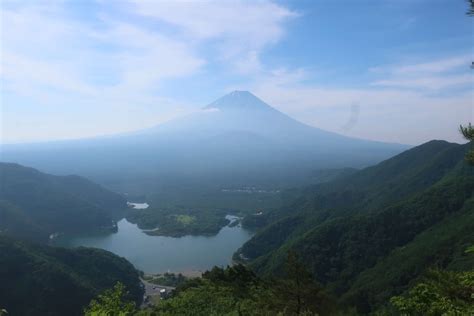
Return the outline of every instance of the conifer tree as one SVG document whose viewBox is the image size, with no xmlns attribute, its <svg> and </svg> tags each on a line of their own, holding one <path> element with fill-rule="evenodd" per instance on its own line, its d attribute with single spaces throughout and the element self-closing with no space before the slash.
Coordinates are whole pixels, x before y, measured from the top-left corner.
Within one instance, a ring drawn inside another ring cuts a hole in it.
<svg viewBox="0 0 474 316">
<path fill-rule="evenodd" d="M 136 311 L 135 303 L 130 301 L 126 301 L 127 292 L 124 285 L 118 281 L 112 289 L 106 290 L 103 294 L 99 295 L 97 299 L 92 300 L 88 307 L 84 311 L 85 316 L 129 316 L 133 315 Z"/>
<path fill-rule="evenodd" d="M 474 127 L 473 127 L 470 122 L 467 126 L 460 126 L 460 131 L 464 138 L 470 141 L 471 143 L 474 139 Z M 472 165 L 474 165 L 474 149 L 471 149 L 466 155 L 466 160 Z"/>
<path fill-rule="evenodd" d="M 287 260 L 285 266 L 286 274 L 286 278 L 280 282 L 277 287 L 277 295 L 285 311 L 284 314 L 291 315 L 330 315 L 333 311 L 332 301 L 324 292 L 321 286 L 316 283 L 312 275 L 301 261 L 295 251 L 289 250 Z"/>
</svg>

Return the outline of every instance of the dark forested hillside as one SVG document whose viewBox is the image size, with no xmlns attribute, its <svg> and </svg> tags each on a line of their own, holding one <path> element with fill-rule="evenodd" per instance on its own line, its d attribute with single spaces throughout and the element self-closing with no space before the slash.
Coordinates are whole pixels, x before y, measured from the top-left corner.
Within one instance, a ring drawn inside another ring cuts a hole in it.
<svg viewBox="0 0 474 316">
<path fill-rule="evenodd" d="M 42 173 L 37 170 L 10 163 L 0 163 L 0 231 L 14 236 L 45 241 L 50 234 L 57 233 L 89 231 L 99 229 L 114 229 L 114 220 L 126 207 L 126 200 L 119 195 L 111 192 L 88 180 L 77 176 L 55 176 Z"/>
<path fill-rule="evenodd" d="M 84 308 L 94 296 L 111 287 L 117 282 L 124 284 L 129 293 L 127 298 L 137 302 L 141 301 L 143 291 L 139 279 L 139 274 L 129 262 L 107 251 L 96 249 L 80 248 L 71 250 L 27 243 L 19 241 L 0 235 L 0 301 L 1 307 L 6 309 L 10 315 L 82 315 Z"/>
<path fill-rule="evenodd" d="M 280 210 L 276 221 L 262 230 L 243 246 L 236 258 L 249 259 L 252 267 L 260 274 L 272 275 L 281 273 L 288 250 L 292 249 L 298 253 L 314 275 L 333 293 L 343 297 L 343 302 L 357 306 L 359 311 L 366 312 L 374 309 L 389 298 L 406 290 L 410 283 L 430 267 L 461 269 L 474 269 L 473 257 L 466 258 L 463 249 L 474 243 L 473 226 L 474 169 L 465 162 L 463 157 L 469 146 L 437 141 L 432 141 L 378 164 L 332 182 L 314 186 L 300 193 L 300 197 L 284 210 Z"/>
</svg>

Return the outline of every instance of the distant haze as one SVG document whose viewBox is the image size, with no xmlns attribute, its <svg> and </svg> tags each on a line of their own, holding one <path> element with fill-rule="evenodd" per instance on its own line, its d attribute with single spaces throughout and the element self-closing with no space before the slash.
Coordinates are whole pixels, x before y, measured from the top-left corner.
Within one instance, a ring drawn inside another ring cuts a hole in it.
<svg viewBox="0 0 474 316">
<path fill-rule="evenodd" d="M 352 137 L 414 145 L 433 139 L 461 142 L 457 126 L 473 121 L 473 72 L 469 66 L 472 60 L 472 18 L 466 17 L 467 1 L 345 1 L 344 6 L 330 1 L 149 1 L 46 1 L 1 1 L 0 72 L 0 142 L 9 143 L 82 138 L 136 131 L 200 111 L 200 106 L 233 90 L 250 90 L 280 111 L 308 125 Z"/>
<path fill-rule="evenodd" d="M 183 183 L 202 186 L 206 183 L 219 186 L 250 184 L 289 184 L 310 177 L 314 170 L 329 168 L 362 167 L 373 164 L 399 153 L 409 146 L 351 138 L 305 125 L 280 112 L 247 91 L 234 91 L 203 107 L 201 111 L 144 130 L 107 137 L 33 144 L 1 145 L 0 158 L 5 161 L 16 162 L 56 174 L 82 174 L 122 192 L 152 190 L 152 187 L 167 188 L 173 187 L 173 183 L 180 183 L 180 187 L 187 187 Z"/>
</svg>

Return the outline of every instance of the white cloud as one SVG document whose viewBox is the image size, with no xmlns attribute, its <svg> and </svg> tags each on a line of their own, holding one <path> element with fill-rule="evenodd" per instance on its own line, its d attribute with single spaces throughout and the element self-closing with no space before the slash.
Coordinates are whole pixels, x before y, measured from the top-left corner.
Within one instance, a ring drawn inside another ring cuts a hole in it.
<svg viewBox="0 0 474 316">
<path fill-rule="evenodd" d="M 94 76 L 97 68 L 106 67 L 117 75 L 118 89 L 114 89 L 114 84 L 110 84 L 108 88 L 119 94 L 124 89 L 133 89 L 139 92 L 156 84 L 163 79 L 190 75 L 197 71 L 205 63 L 202 59 L 193 54 L 193 49 L 187 44 L 130 24 L 108 21 L 99 29 L 94 29 L 83 23 L 66 21 L 57 11 L 53 14 L 27 7 L 16 11 L 2 10 L 3 28 L 9 30 L 2 39 L 2 75 L 10 84 L 16 87 L 17 93 L 21 89 L 31 89 L 33 85 L 48 86 L 69 92 L 102 94 L 104 86 L 98 87 L 88 83 L 90 76 Z M 109 45 L 114 47 L 113 51 L 103 52 L 94 46 Z"/>
<path fill-rule="evenodd" d="M 412 89 L 415 88 L 420 88 L 427 89 L 438 90 L 449 87 L 458 86 L 463 86 L 474 83 L 474 76 L 469 74 L 462 75 L 452 75 L 421 77 L 395 78 L 383 80 L 379 80 L 372 83 L 372 85 L 381 86 L 388 86 L 406 88 Z"/>
<path fill-rule="evenodd" d="M 269 67 L 261 62 L 261 55 L 265 49 L 281 40 L 285 34 L 285 23 L 299 15 L 281 5 L 270 2 L 220 1 L 195 2 L 149 1 L 131 1 L 113 8 L 121 14 L 96 12 L 89 19 L 102 18 L 93 22 L 71 18 L 60 2 L 46 5 L 19 4 L 11 7 L 2 5 L 1 20 L 2 32 L 0 73 L 3 93 L 8 92 L 26 98 L 38 108 L 29 112 L 21 101 L 2 105 L 2 136 L 9 141 L 82 137 L 143 128 L 191 111 L 193 106 L 164 96 L 160 88 L 166 80 L 196 76 L 219 63 L 242 76 L 246 82 L 230 89 L 248 89 L 281 110 L 302 121 L 322 128 L 358 137 L 407 143 L 418 143 L 434 138 L 443 138 L 455 141 L 461 140 L 457 132 L 458 124 L 473 119 L 474 94 L 468 91 L 473 77 L 468 67 L 472 58 L 464 55 L 416 63 L 384 65 L 368 70 L 374 79 L 363 88 L 324 87 L 311 81 L 313 72 L 303 68 Z M 351 122 L 350 127 L 345 122 L 351 119 L 350 110 L 355 103 L 360 109 L 357 122 Z M 450 89 L 459 89 L 454 95 Z M 215 78 L 224 82 L 226 78 Z"/>
<path fill-rule="evenodd" d="M 376 140 L 412 144 L 418 144 L 433 139 L 447 139 L 451 141 L 463 141 L 457 130 L 459 125 L 474 120 L 473 93 L 466 93 L 457 96 L 443 97 L 432 97 L 404 90 L 350 89 L 337 88 L 329 89 L 305 85 L 289 87 L 281 86 L 257 85 L 254 89 L 257 95 L 291 116 L 310 125 L 355 137 Z M 350 131 L 344 128 L 351 117 L 351 108 L 353 104 L 359 105 L 358 121 L 352 123 Z"/>
<path fill-rule="evenodd" d="M 324 87 L 316 83 L 308 83 L 309 73 L 303 69 L 292 70 L 280 69 L 262 73 L 250 84 L 238 87 L 250 90 L 273 106 L 295 118 L 310 125 L 351 136 L 361 138 L 410 144 L 418 144 L 433 139 L 445 139 L 459 142 L 463 141 L 458 132 L 459 125 L 474 121 L 474 92 L 468 88 L 452 94 L 447 88 L 457 87 L 461 88 L 472 82 L 472 75 L 434 76 L 429 78 L 413 77 L 410 82 L 404 77 L 405 82 L 390 82 L 392 73 L 385 74 L 385 88 L 379 88 L 373 84 L 358 88 Z M 451 67 L 444 66 L 434 67 L 434 62 L 418 68 L 426 72 L 453 70 L 455 62 Z M 355 122 L 352 113 L 355 104 L 360 111 Z M 402 69 L 418 69 L 410 66 Z M 437 93 L 433 94 L 433 89 L 437 89 Z M 346 128 L 350 120 L 350 129 Z"/>
<path fill-rule="evenodd" d="M 450 71 L 461 68 L 465 68 L 469 66 L 473 57 L 469 55 L 463 55 L 461 56 L 457 56 L 434 60 L 435 61 L 427 61 L 415 63 L 402 64 L 396 65 L 387 65 L 376 67 L 369 69 L 372 72 L 378 73 L 393 74 L 427 74 L 440 73 Z"/>
<path fill-rule="evenodd" d="M 393 72 L 397 74 L 407 74 L 430 73 L 441 73 L 461 68 L 467 68 L 471 61 L 471 56 L 468 55 L 464 56 L 458 56 L 434 61 L 414 64 L 404 65 L 394 68 Z"/>
<path fill-rule="evenodd" d="M 185 112 L 189 105 L 162 97 L 159 92 L 160 84 L 166 79 L 186 77 L 197 73 L 205 63 L 190 44 L 153 31 L 131 21 L 122 21 L 118 18 L 99 20 L 94 23 L 72 19 L 62 6 L 58 4 L 49 6 L 40 6 L 29 4 L 1 7 L 1 60 L 0 67 L 2 103 L 2 141 L 17 141 L 81 137 L 137 129 L 155 124 Z M 97 124 L 88 126 L 87 122 L 93 119 Z M 109 119 L 113 113 L 114 121 Z"/>
<path fill-rule="evenodd" d="M 426 62 L 412 64 L 392 65 L 378 67 L 370 69 L 372 73 L 378 74 L 384 76 L 384 79 L 375 80 L 371 85 L 415 89 L 442 90 L 443 88 L 465 86 L 474 83 L 474 77 L 469 68 L 471 57 L 467 55 L 463 55 Z"/>
<path fill-rule="evenodd" d="M 24 56 L 12 54 L 8 52 L 2 52 L 2 69 L 1 74 L 7 81 L 7 88 L 19 93 L 30 95 L 33 89 L 45 89 L 50 88 L 59 89 L 68 92 L 73 92 L 83 94 L 90 94 L 95 92 L 95 88 L 88 85 L 79 79 L 74 77 L 74 72 L 67 64 L 55 63 L 54 64 L 39 60 L 34 60 Z"/>
<path fill-rule="evenodd" d="M 242 42 L 243 46 L 258 48 L 279 40 L 284 33 L 284 29 L 281 23 L 297 14 L 284 7 L 268 1 L 257 1 L 253 2 L 243 1 L 205 1 L 201 2 L 195 1 L 132 1 L 138 14 L 155 18 L 176 26 L 193 38 L 204 39 L 223 38 Z"/>
<path fill-rule="evenodd" d="M 155 85 L 161 80 L 168 78 L 183 77 L 191 75 L 198 71 L 205 63 L 205 61 L 192 53 L 193 49 L 184 43 L 159 34 L 153 33 L 132 25 L 123 23 L 112 23 L 110 29 L 99 35 L 101 39 L 114 45 L 119 45 L 123 47 L 116 54 L 112 54 L 112 60 L 120 70 L 120 75 L 121 81 L 119 85 L 119 89 L 133 89 L 137 92 L 144 89 L 157 88 Z"/>
<path fill-rule="evenodd" d="M 125 129 L 138 128 L 174 116 L 169 112 L 180 113 L 190 111 L 191 106 L 162 96 L 161 85 L 167 80 L 195 76 L 210 62 L 223 61 L 240 74 L 248 75 L 261 71 L 260 54 L 265 47 L 280 40 L 284 33 L 283 22 L 296 14 L 281 6 L 267 1 L 255 2 L 163 2 L 142 1 L 127 3 L 133 10 L 124 10 L 124 2 L 118 3 L 110 11 L 104 6 L 98 11 L 91 12 L 87 19 L 77 17 L 69 11 L 67 3 L 11 3 L 1 6 L 1 23 L 2 29 L 0 74 L 2 82 L 2 95 L 11 95 L 1 112 L 10 121 L 28 121 L 14 109 L 29 104 L 37 119 L 27 119 L 31 124 L 11 124 L 4 138 L 16 140 L 23 137 L 20 128 L 34 125 L 33 121 L 49 120 L 47 136 L 55 129 L 57 137 L 76 137 L 80 123 L 70 125 L 69 131 L 63 131 L 60 123 L 68 119 L 70 112 L 79 121 L 82 113 L 93 113 L 104 118 L 110 113 L 127 112 L 140 114 L 145 107 L 152 109 L 146 118 L 141 118 L 130 123 L 118 118 L 123 128 L 112 122 L 87 130 L 85 135 L 109 133 L 111 124 L 118 132 Z M 167 27 L 152 27 L 144 21 L 143 16 L 165 23 Z M 39 113 L 46 110 L 55 115 L 40 117 Z M 201 51 L 208 45 L 214 49 L 211 53 Z M 39 134 L 30 130 L 35 140 Z"/>
<path fill-rule="evenodd" d="M 285 33 L 284 23 L 291 18 L 298 16 L 298 14 L 280 5 L 267 1 L 257 1 L 253 2 L 245 1 L 141 1 L 131 1 L 137 14 L 149 17 L 166 23 L 178 29 L 182 37 L 197 43 L 215 44 L 215 50 L 218 54 L 217 59 L 230 64 L 237 72 L 246 73 L 260 69 L 259 55 L 264 48 L 279 41 Z"/>
</svg>

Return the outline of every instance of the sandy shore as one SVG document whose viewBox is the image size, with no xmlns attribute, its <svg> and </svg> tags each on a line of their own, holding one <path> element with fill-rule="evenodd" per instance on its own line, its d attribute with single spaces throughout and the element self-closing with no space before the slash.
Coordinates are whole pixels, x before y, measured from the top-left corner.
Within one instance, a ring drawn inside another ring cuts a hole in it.
<svg viewBox="0 0 474 316">
<path fill-rule="evenodd" d="M 188 278 L 192 278 L 201 277 L 203 272 L 205 272 L 206 271 L 194 270 L 187 270 L 183 271 L 167 271 L 167 273 L 181 274 L 186 277 Z M 165 273 L 163 272 L 164 273 L 150 274 L 146 273 L 146 275 L 153 276 L 159 275 L 163 275 Z"/>
</svg>

